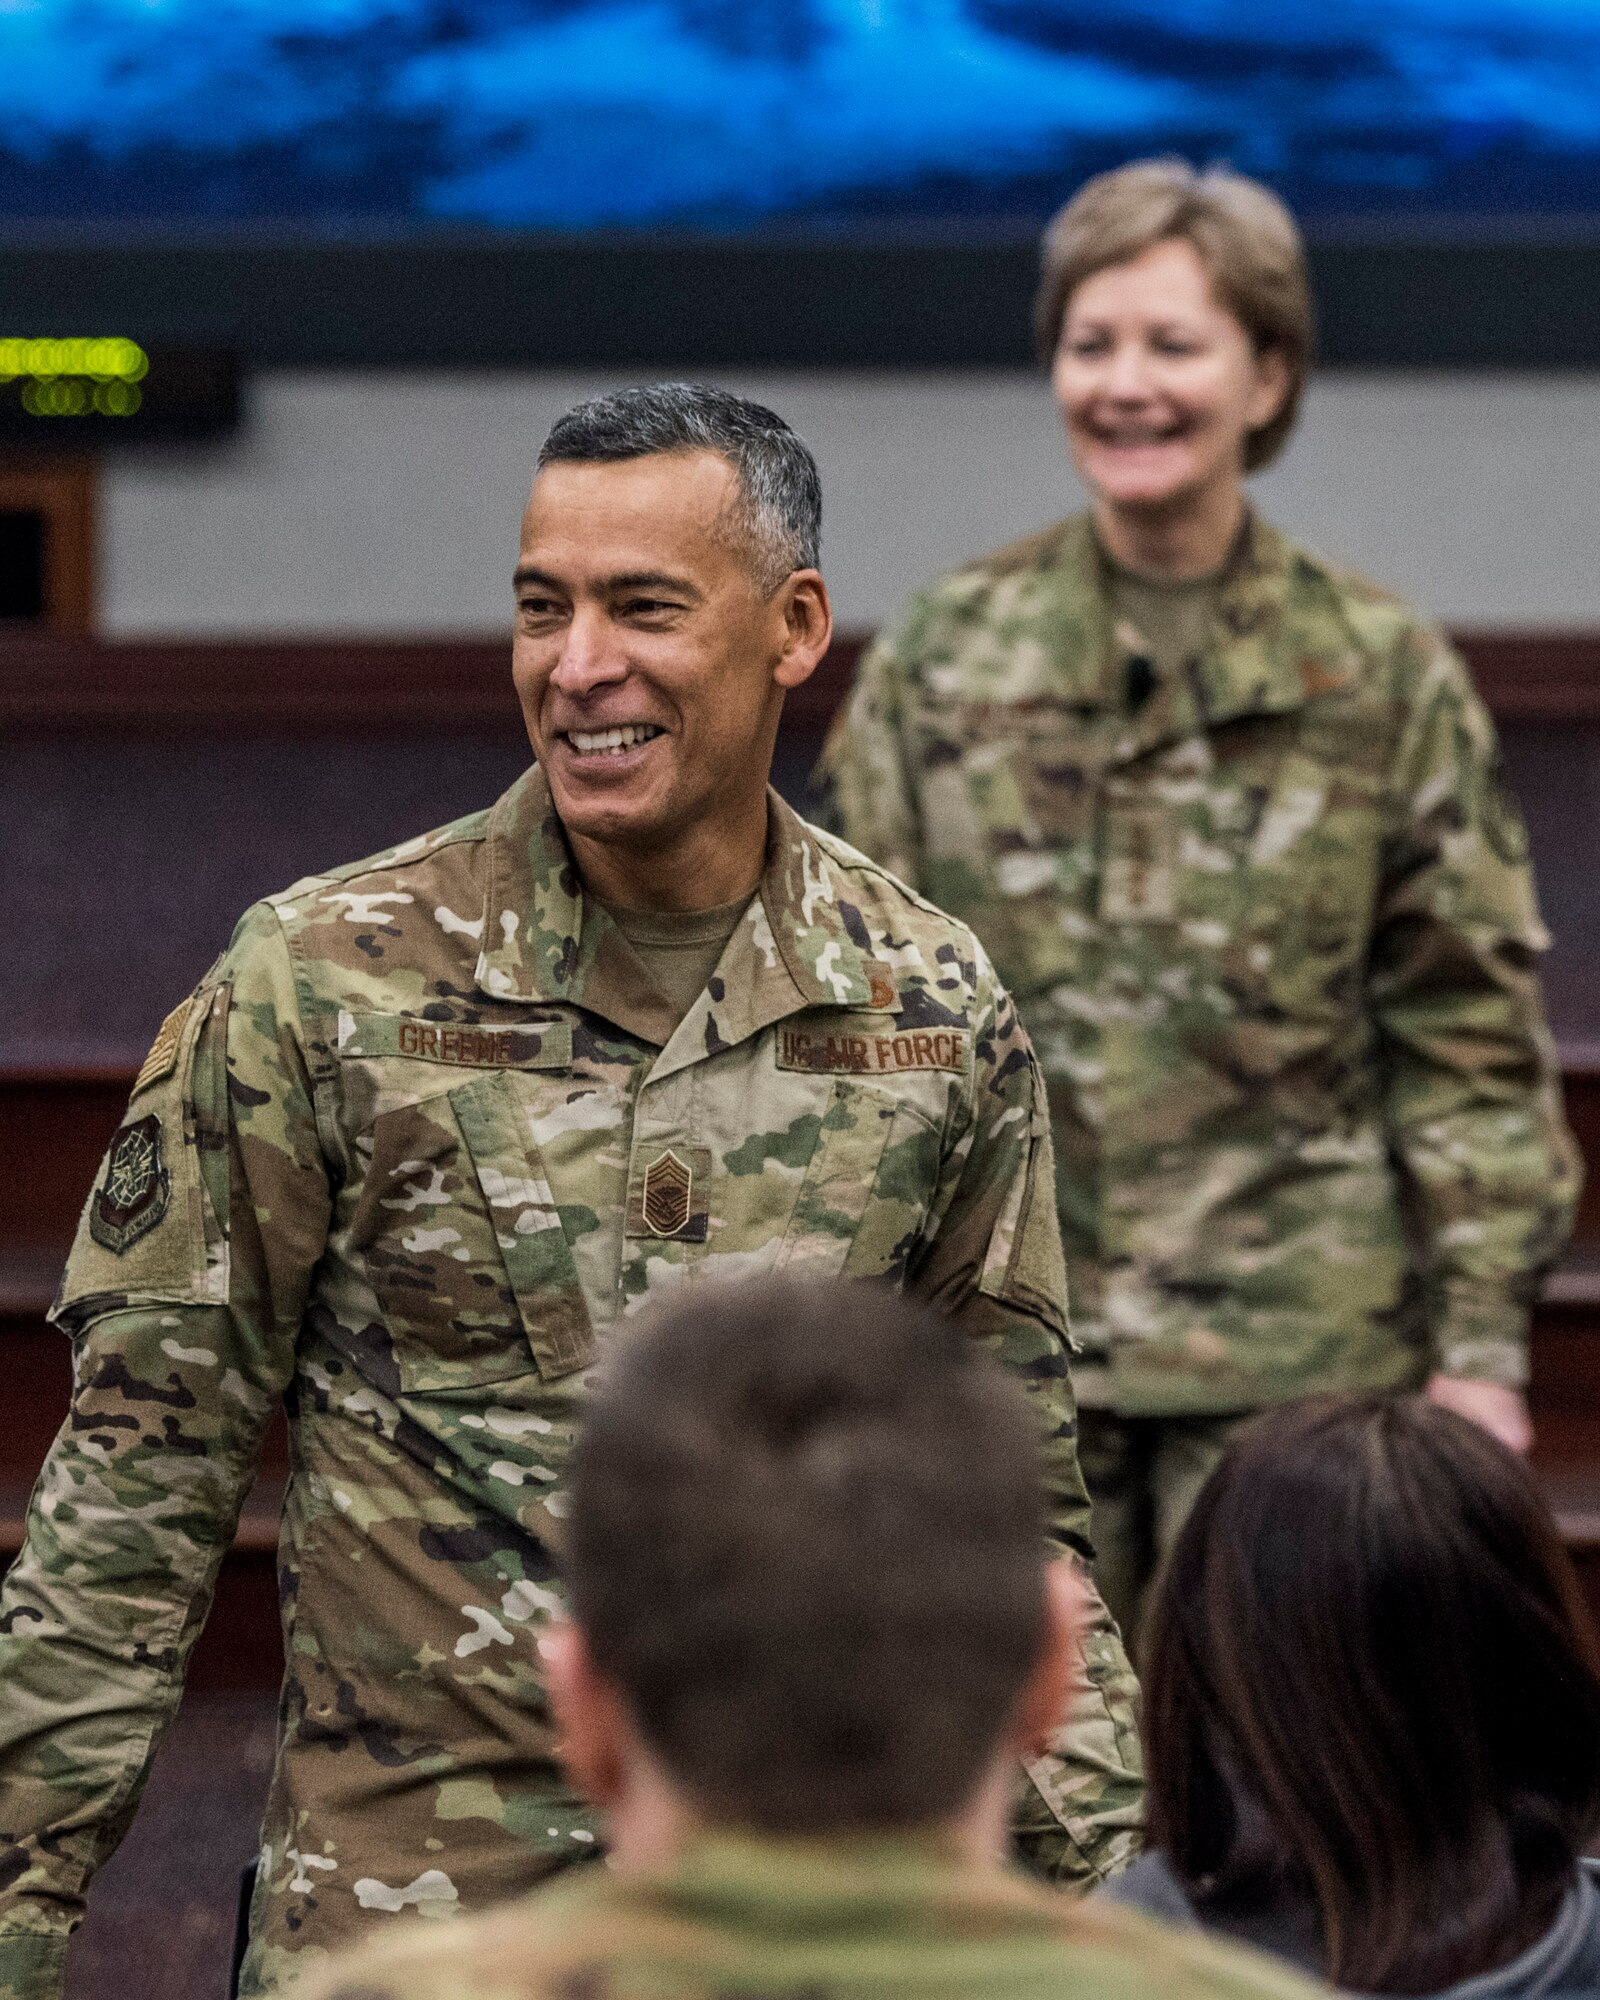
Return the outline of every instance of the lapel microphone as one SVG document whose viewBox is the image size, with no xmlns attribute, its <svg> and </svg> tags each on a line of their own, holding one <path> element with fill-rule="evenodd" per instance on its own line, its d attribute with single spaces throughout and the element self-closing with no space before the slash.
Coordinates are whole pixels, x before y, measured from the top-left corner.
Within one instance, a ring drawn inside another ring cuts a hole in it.
<svg viewBox="0 0 1600 2000">
<path fill-rule="evenodd" d="M 1144 655 L 1134 655 L 1125 664 L 1125 701 L 1130 712 L 1137 713 L 1149 699 L 1157 685 L 1158 677 L 1152 661 Z"/>
</svg>

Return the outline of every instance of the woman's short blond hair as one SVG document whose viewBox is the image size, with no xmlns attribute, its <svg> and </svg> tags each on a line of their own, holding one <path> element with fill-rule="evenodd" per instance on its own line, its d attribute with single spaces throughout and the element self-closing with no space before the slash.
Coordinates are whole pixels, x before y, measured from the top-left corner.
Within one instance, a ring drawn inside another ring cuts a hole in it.
<svg viewBox="0 0 1600 2000">
<path fill-rule="evenodd" d="M 1277 351 L 1285 362 L 1289 386 L 1277 414 L 1246 437 L 1245 468 L 1254 472 L 1277 457 L 1293 427 L 1314 351 L 1314 315 L 1300 232 L 1283 203 L 1264 186 L 1217 164 L 1199 171 L 1181 158 L 1141 160 L 1092 178 L 1050 221 L 1042 241 L 1042 274 L 1033 317 L 1039 350 L 1046 362 L 1054 354 L 1072 294 L 1083 281 L 1100 270 L 1133 260 L 1161 241 L 1178 238 L 1192 243 L 1209 273 L 1219 299 L 1243 326 L 1258 352 Z"/>
</svg>

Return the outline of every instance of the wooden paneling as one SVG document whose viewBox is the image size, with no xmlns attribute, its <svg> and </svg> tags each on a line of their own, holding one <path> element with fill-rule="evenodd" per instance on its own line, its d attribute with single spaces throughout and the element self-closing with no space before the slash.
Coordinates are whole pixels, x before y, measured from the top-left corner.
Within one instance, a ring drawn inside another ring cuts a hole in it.
<svg viewBox="0 0 1600 2000">
<path fill-rule="evenodd" d="M 94 733 L 148 730 L 164 733 L 210 733 L 220 727 L 291 737 L 308 733 L 473 731 L 487 727 L 519 732 L 522 725 L 510 677 L 509 641 L 145 642 L 73 642 L 48 634 L 18 634 L 0 638 L 0 727 L 32 731 Z"/>
<path fill-rule="evenodd" d="M 1600 723 L 1600 633 L 1586 631 L 1530 633 L 1469 631 L 1452 634 L 1487 705 L 1500 720 L 1563 720 Z"/>
<path fill-rule="evenodd" d="M 522 723 L 510 676 L 510 640 L 238 642 L 125 642 L 74 640 L 47 632 L 0 635 L 0 726 L 31 732 L 87 734 L 132 731 L 209 733 L 220 727 L 274 735 L 466 732 L 501 729 L 520 736 Z M 821 733 L 848 691 L 864 635 L 840 635 L 812 679 L 788 697 L 785 716 L 791 726 Z"/>
<path fill-rule="evenodd" d="M 0 1442 L 0 1562 L 19 1546 L 28 1490 L 65 1411 L 70 1386 L 69 1343 L 43 1323 L 84 1197 L 132 1084 L 127 1071 L 62 1071 L 0 1074 L 0 1127 L 12 1156 L 30 1161 L 30 1200 L 0 1209 L 0 1363 L 8 1418 Z M 1571 1255 L 1554 1279 L 1534 1321 L 1532 1404 L 1537 1433 L 1535 1463 L 1600 1616 L 1600 1047 L 1581 1045 L 1565 1050 L 1567 1110 L 1592 1168 Z M 261 1471 L 222 1573 L 217 1602 L 191 1671 L 194 1685 L 218 1689 L 275 1686 L 281 1667 L 274 1554 L 288 1456 L 287 1428 L 279 1412 L 264 1442 Z"/>
<path fill-rule="evenodd" d="M 1586 1250 L 1592 1247 L 1600 1254 L 1600 1049 L 1590 1044 L 1564 1051 L 1564 1096 L 1567 1115 L 1588 1168 L 1574 1231 L 1574 1247 Z"/>
<path fill-rule="evenodd" d="M 315 733 L 521 729 L 509 675 L 509 639 L 117 642 L 20 632 L 0 637 L 0 725 L 32 731 L 211 730 L 220 725 L 285 736 Z M 1455 635 L 1491 708 L 1502 718 L 1600 722 L 1600 633 L 1463 632 Z M 814 677 L 787 699 L 787 726 L 808 734 L 821 734 L 849 688 L 857 659 L 871 634 L 841 632 Z"/>
<path fill-rule="evenodd" d="M 273 1547 L 234 1543 L 219 1574 L 211 1612 L 192 1656 L 185 1686 L 204 1691 L 276 1690 L 282 1678 L 283 1655 L 276 1557 Z"/>
<path fill-rule="evenodd" d="M 0 510 L 37 511 L 44 519 L 44 622 L 69 650 L 84 647 L 95 623 L 95 576 L 97 473 L 93 462 L 29 460 L 0 465 Z"/>
<path fill-rule="evenodd" d="M 6 1419 L 0 1435 L 0 1566 L 20 1547 L 28 1499 L 35 1476 L 66 1414 L 71 1388 L 71 1343 L 43 1318 L 57 1287 L 82 1204 L 131 1091 L 132 1075 L 124 1070 L 0 1072 L 0 1139 L 10 1160 L 27 1162 L 25 1191 L 20 1185 L 0 1210 L 0 1380 Z M 259 1472 L 219 1579 L 214 1608 L 191 1665 L 190 1685 L 208 1690 L 276 1687 L 282 1664 L 275 1555 L 288 1457 L 287 1427 L 281 1409 L 270 1421 L 262 1448 Z"/>
<path fill-rule="evenodd" d="M 3 1384 L 5 1423 L 0 1448 L 0 1563 L 21 1543 L 21 1523 L 32 1484 L 67 1411 L 72 1384 L 71 1353 L 68 1339 L 45 1324 L 42 1315 L 49 1300 L 49 1291 L 31 1302 L 28 1311 L 13 1310 L 0 1316 L 0 1380 Z M 51 1287 L 60 1280 L 58 1267 Z"/>
<path fill-rule="evenodd" d="M 160 1742 L 133 1826 L 92 1884 L 85 1921 L 72 1935 L 66 1957 L 63 2000 L 223 2000 L 233 1992 L 231 1976 L 241 1868 L 255 1857 L 276 1742 L 276 1704 L 270 1691 L 190 1693 Z"/>
<path fill-rule="evenodd" d="M 521 743 L 506 640 L 199 643 L 98 642 L 87 638 L 93 490 L 80 493 L 79 635 L 10 633 L 0 637 L 0 732 L 112 740 L 133 732 L 149 739 L 355 737 L 431 738 L 476 732 Z M 83 1200 L 126 1101 L 131 1071 L 71 1067 L 0 1074 L 0 1145 L 7 1160 L 26 1163 L 25 1182 L 0 1209 L 0 1359 L 8 1419 L 0 1439 L 0 1561 L 16 1546 L 28 1490 L 66 1406 L 70 1377 L 68 1343 L 43 1323 Z M 1533 1404 L 1539 1439 L 1536 1462 L 1600 1610 L 1600 1043 L 1566 1049 L 1568 1111 L 1593 1170 L 1584 1198 L 1573 1256 L 1535 1319 Z M 288 1454 L 281 1416 L 265 1441 L 262 1478 L 245 1511 L 190 1678 L 199 1687 L 275 1686 L 281 1665 L 273 1549 Z M 1600 634 L 1458 634 L 1486 700 L 1503 721 L 1600 725 Z M 849 686 L 866 634 L 841 634 L 813 680 L 788 698 L 781 752 L 792 771 L 805 771 Z"/>
<path fill-rule="evenodd" d="M 69 1243 L 90 1184 L 132 1088 L 131 1071 L 67 1068 L 53 1070 L 0 1072 L 0 1129 L 7 1159 L 27 1162 L 27 1199 L 8 1202 L 0 1229 L 0 1255 L 12 1260 L 18 1255 L 57 1255 Z M 0 1274 L 0 1302 L 5 1298 L 5 1278 Z"/>
<path fill-rule="evenodd" d="M 0 1257 L 13 1257 L 19 1249 L 64 1257 L 92 1178 L 130 1094 L 133 1072 L 118 1070 L 62 1070 L 0 1071 L 0 1125 L 7 1157 L 29 1161 L 29 1199 L 8 1203 L 0 1220 Z M 1586 1160 L 1592 1162 L 1575 1233 L 1576 1245 L 1600 1249 L 1600 1045 L 1577 1044 L 1561 1049 L 1566 1111 Z"/>
</svg>

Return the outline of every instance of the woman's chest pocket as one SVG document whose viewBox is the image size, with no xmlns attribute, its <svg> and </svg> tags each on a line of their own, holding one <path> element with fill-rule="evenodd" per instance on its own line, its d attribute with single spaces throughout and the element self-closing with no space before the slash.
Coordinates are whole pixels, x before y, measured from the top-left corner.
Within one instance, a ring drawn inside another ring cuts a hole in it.
<svg viewBox="0 0 1600 2000">
<path fill-rule="evenodd" d="M 1382 818 L 1380 772 L 1352 740 L 1337 757 L 1306 738 L 1305 717 L 1290 715 L 1219 731 L 1212 742 L 1217 757 L 1177 838 L 1176 909 L 1190 942 L 1211 942 L 1225 955 L 1235 989 L 1292 1019 L 1339 1019 L 1357 1008 L 1378 890 Z"/>
<path fill-rule="evenodd" d="M 1024 702 L 969 705 L 961 720 L 959 755 L 928 771 L 925 782 L 930 895 L 974 926 L 1008 987 L 1023 991 L 1071 978 L 1078 967 L 1083 932 L 1081 920 L 1093 907 L 1097 825 L 1105 747 L 1082 714 L 1057 700 L 1043 697 Z"/>
<path fill-rule="evenodd" d="M 556 1201 L 516 1078 L 495 1072 L 384 1111 L 372 1124 L 372 1157 L 351 1218 L 350 1239 L 384 1314 L 401 1391 L 438 1392 L 500 1382 L 531 1373 L 553 1380 L 582 1366 L 593 1356 L 594 1330 L 561 1210 Z"/>
</svg>

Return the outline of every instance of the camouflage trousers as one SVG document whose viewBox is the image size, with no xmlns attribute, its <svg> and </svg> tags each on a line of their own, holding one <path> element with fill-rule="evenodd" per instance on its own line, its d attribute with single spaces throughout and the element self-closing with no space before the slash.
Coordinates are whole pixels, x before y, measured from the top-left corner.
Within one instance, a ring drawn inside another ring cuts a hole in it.
<svg viewBox="0 0 1600 2000">
<path fill-rule="evenodd" d="M 1078 1412 L 1078 1453 L 1093 1507 L 1091 1532 L 1097 1556 L 1095 1574 L 1102 1596 L 1133 1653 L 1151 1589 L 1194 1502 L 1234 1432 L 1255 1413 L 1170 1418 L 1122 1417 L 1108 1410 L 1089 1408 Z"/>
</svg>

